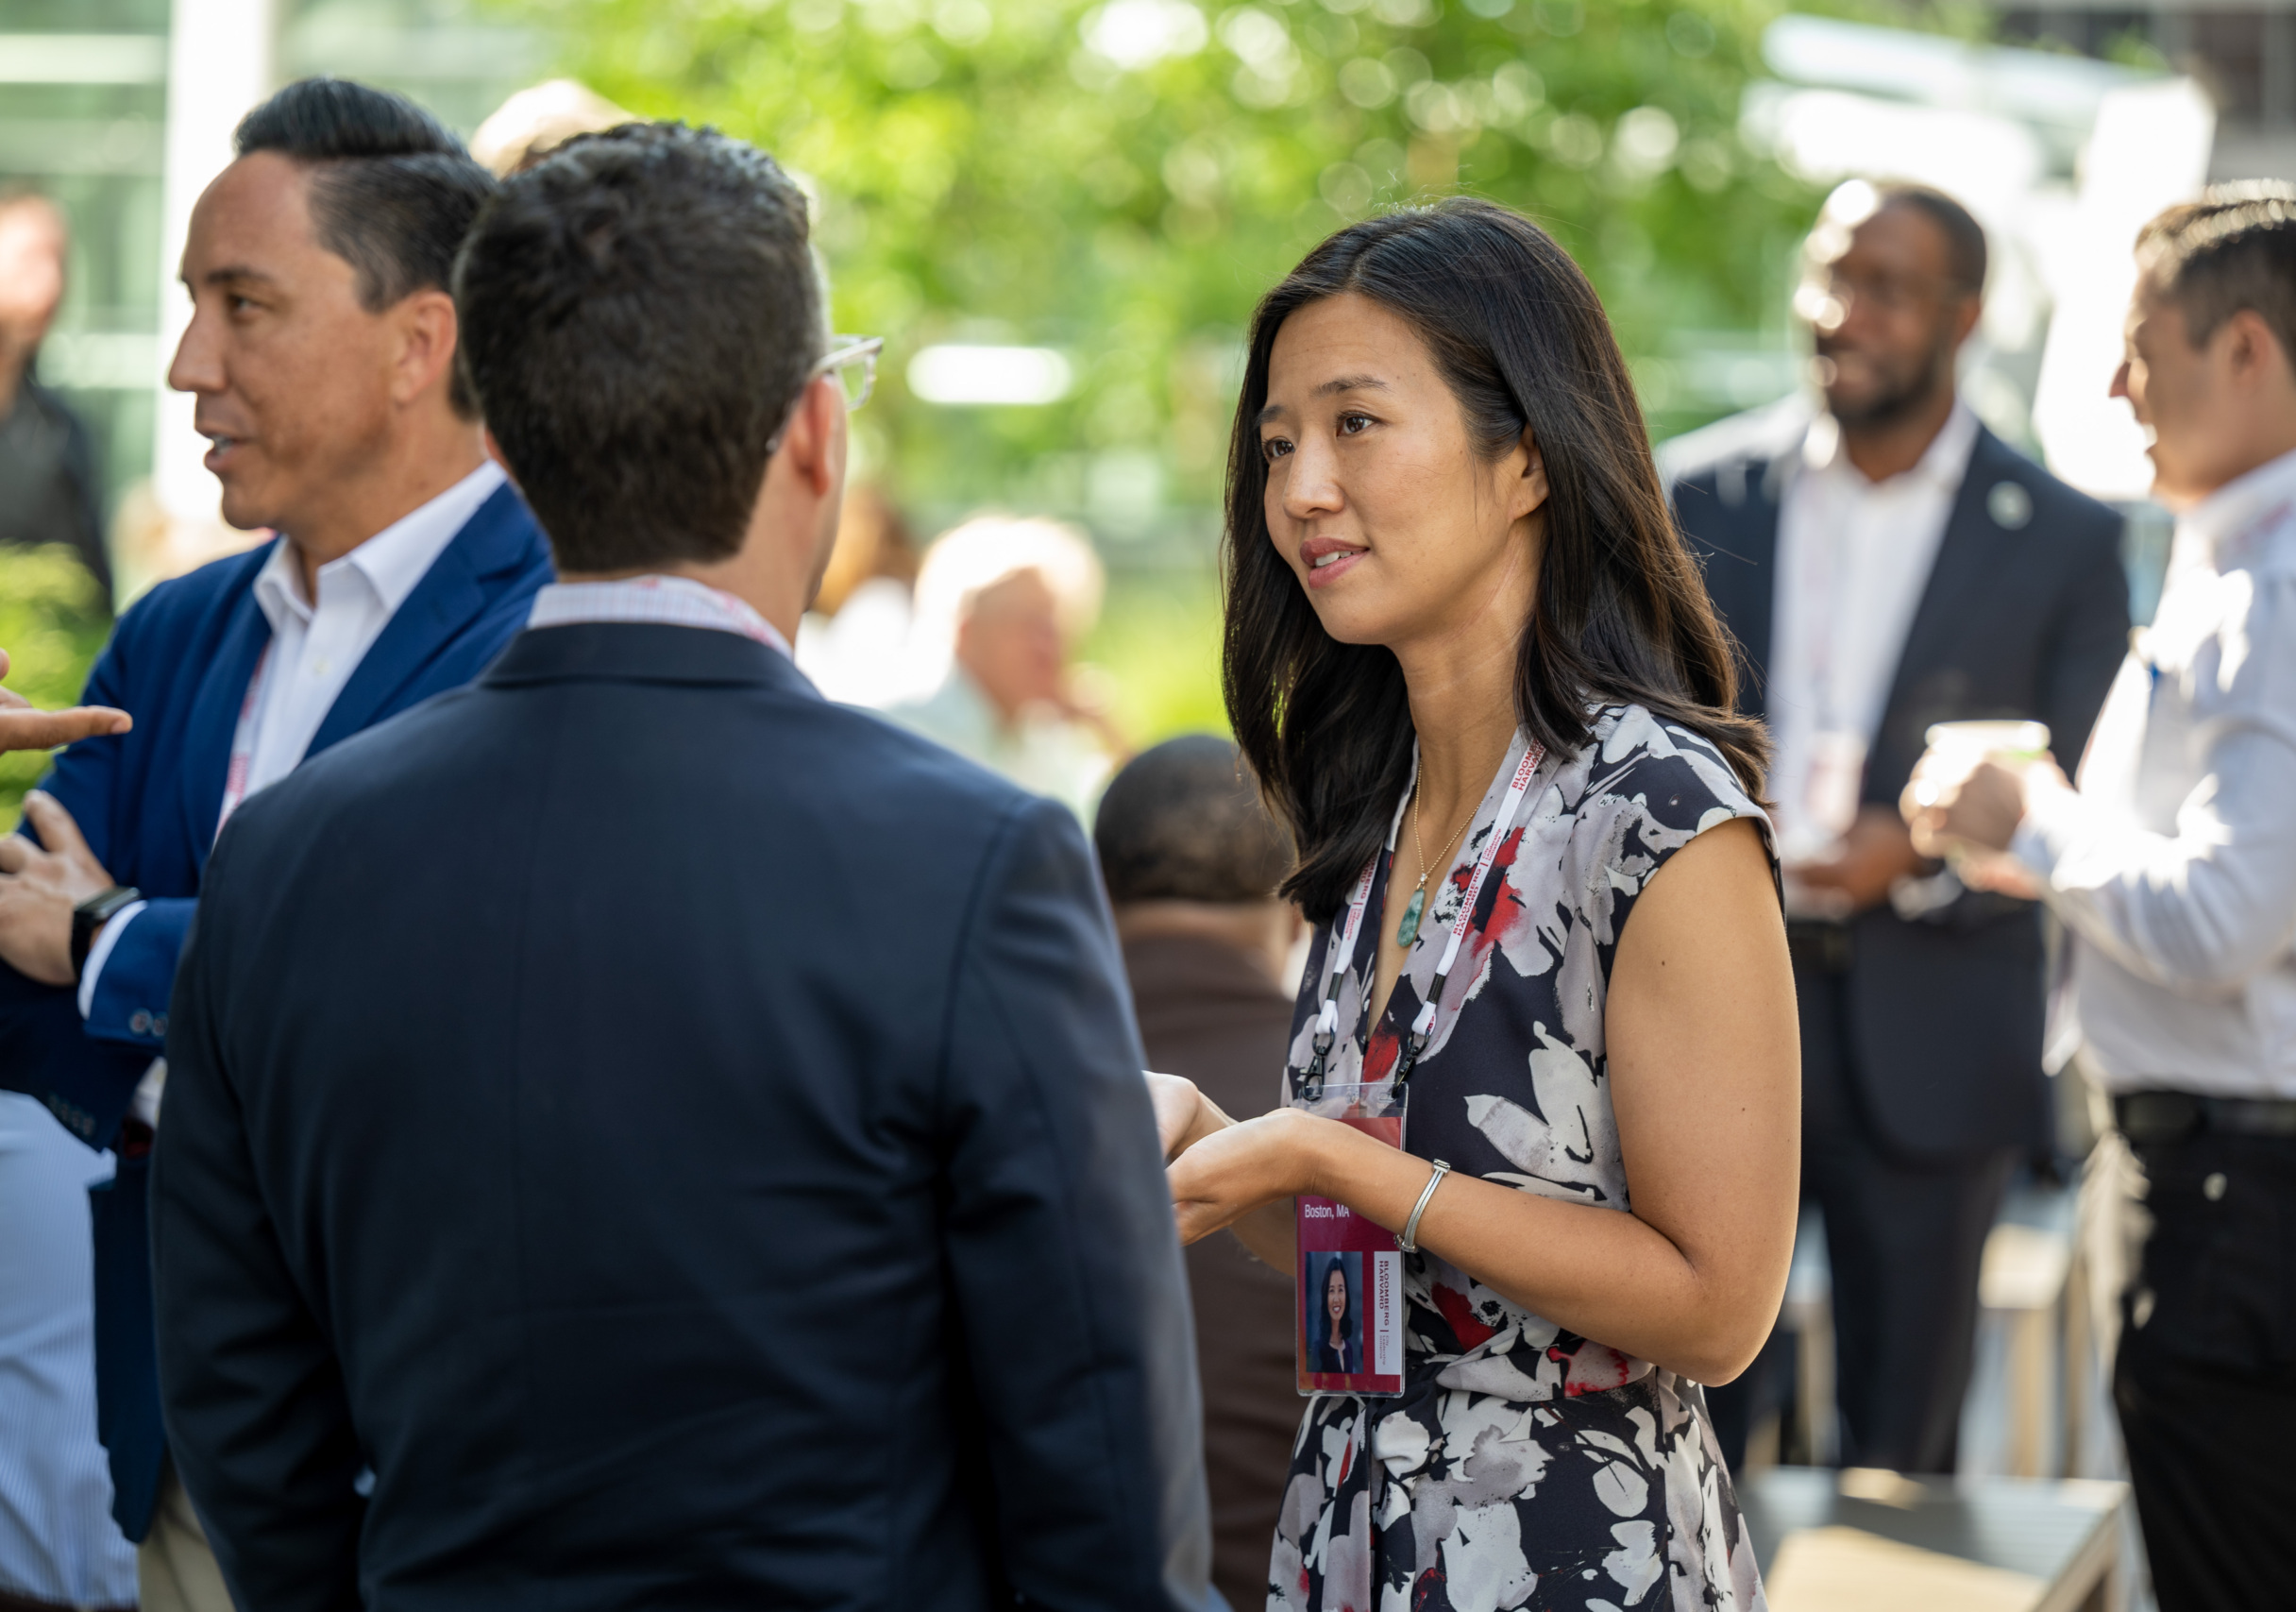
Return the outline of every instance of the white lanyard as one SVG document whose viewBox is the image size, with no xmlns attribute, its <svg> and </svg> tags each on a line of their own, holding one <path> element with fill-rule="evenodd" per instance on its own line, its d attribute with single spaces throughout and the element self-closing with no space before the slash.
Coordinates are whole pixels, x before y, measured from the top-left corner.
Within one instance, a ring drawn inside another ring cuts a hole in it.
<svg viewBox="0 0 2296 1612">
<path fill-rule="evenodd" d="M 1476 863 L 1427 994 L 1413 1024 L 1407 1050 L 1393 1077 L 1400 1086 L 1430 1039 L 1442 993 L 1459 954 L 1482 889 L 1500 844 L 1511 828 L 1545 754 L 1544 745 L 1529 743 L 1513 774 L 1501 806 Z M 1338 997 L 1344 974 L 1354 956 L 1369 895 L 1381 857 L 1374 855 L 1353 891 L 1343 930 L 1333 939 L 1325 990 L 1313 1040 L 1314 1054 L 1305 1080 L 1310 1091 L 1320 1086 L 1325 1063 L 1338 1031 Z M 1417 759 L 1414 754 L 1412 775 L 1395 815 L 1383 851 L 1393 853 L 1403 814 L 1416 784 Z"/>
<path fill-rule="evenodd" d="M 247 793 L 264 690 L 275 639 L 262 648 L 243 702 L 228 759 L 225 790 L 221 805 L 216 832 L 217 836 Z"/>
</svg>

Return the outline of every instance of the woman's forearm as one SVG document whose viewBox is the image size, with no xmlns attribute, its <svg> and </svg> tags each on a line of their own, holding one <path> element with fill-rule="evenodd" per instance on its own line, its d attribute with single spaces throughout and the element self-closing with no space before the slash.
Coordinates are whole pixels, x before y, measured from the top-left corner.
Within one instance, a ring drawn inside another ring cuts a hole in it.
<svg viewBox="0 0 2296 1612">
<path fill-rule="evenodd" d="M 1706 1383 L 1726 1383 L 1746 1367 L 1770 1329 L 1779 1294 L 1753 1293 L 1736 1273 L 1701 1271 L 1673 1242 L 1630 1213 L 1550 1199 L 1469 1176 L 1446 1175 L 1422 1215 L 1415 1242 L 1506 1298 L 1569 1331 Z M 1404 1227 L 1431 1173 L 1428 1162 L 1337 1124 L 1315 1128 L 1312 1190 L 1394 1231 Z M 1238 1227 L 1267 1213 L 1270 1204 L 1238 1219 Z"/>
<path fill-rule="evenodd" d="M 1254 1255 L 1272 1267 L 1289 1274 L 1295 1269 L 1294 1200 L 1287 1197 L 1271 1201 L 1239 1217 L 1229 1228 Z"/>
</svg>

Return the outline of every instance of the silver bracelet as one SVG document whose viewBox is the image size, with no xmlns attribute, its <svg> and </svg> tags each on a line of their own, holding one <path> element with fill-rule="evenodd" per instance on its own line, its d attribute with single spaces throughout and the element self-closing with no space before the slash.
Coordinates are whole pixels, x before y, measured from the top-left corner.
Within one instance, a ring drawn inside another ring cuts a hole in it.
<svg viewBox="0 0 2296 1612">
<path fill-rule="evenodd" d="M 1397 1247 L 1406 1253 L 1417 1252 L 1415 1235 L 1421 1219 L 1442 1179 L 1453 1169 L 1446 1162 L 1435 1160 L 1430 1177 L 1419 1196 L 1403 1231 L 1397 1239 Z"/>
</svg>

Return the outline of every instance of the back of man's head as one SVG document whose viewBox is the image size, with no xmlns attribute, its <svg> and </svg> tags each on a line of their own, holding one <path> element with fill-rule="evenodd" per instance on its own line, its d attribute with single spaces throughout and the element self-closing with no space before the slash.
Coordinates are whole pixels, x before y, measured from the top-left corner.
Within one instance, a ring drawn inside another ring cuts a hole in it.
<svg viewBox="0 0 2296 1612">
<path fill-rule="evenodd" d="M 312 167 L 310 204 L 314 232 L 321 245 L 354 266 L 361 304 L 374 314 L 420 290 L 449 290 L 456 253 L 474 218 L 496 186 L 494 178 L 435 117 L 402 95 L 345 79 L 313 76 L 290 84 L 246 114 L 234 132 L 234 152 L 240 159 L 268 151 Z M 476 406 L 459 372 L 449 393 L 457 412 L 470 418 Z"/>
<path fill-rule="evenodd" d="M 2296 186 L 2278 181 L 2245 181 L 2210 187 L 2199 200 L 2170 207 L 2146 224 L 2136 238 L 2138 263 L 2157 291 L 2183 313 L 2187 337 L 2195 348 L 2204 345 L 2226 320 L 2245 309 L 2261 317 L 2289 363 L 2296 365 Z"/>
<path fill-rule="evenodd" d="M 1093 834 L 1110 899 L 1119 906 L 1148 901 L 1179 901 L 1228 905 L 1268 901 L 1291 871 L 1292 857 L 1289 843 L 1265 808 L 1231 741 L 1209 735 L 1190 735 L 1166 741 L 1134 757 L 1110 782 L 1098 811 Z"/>
<path fill-rule="evenodd" d="M 566 572 L 599 572 L 725 560 L 740 551 L 774 441 L 824 348 L 820 288 L 810 253 L 803 195 L 764 152 L 712 130 L 654 123 L 578 137 L 506 184 L 472 230 L 456 273 L 464 361 L 492 432 Z"/>
</svg>

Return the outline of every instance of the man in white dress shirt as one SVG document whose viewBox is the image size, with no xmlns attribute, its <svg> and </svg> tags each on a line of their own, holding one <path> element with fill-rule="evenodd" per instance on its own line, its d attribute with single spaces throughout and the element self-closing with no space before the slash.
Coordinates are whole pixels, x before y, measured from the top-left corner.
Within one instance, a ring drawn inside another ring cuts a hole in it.
<svg viewBox="0 0 2296 1612">
<path fill-rule="evenodd" d="M 97 1427 L 110 1455 L 114 1517 L 140 1550 L 141 1604 L 152 1612 L 228 1606 L 211 1552 L 173 1469 L 158 1398 L 144 1206 L 149 1145 L 160 1115 L 171 989 L 215 834 L 243 801 L 341 739 L 476 675 L 516 630 L 549 571 L 547 544 L 485 449 L 476 412 L 455 373 L 458 321 L 447 285 L 457 247 L 495 183 L 437 121 L 399 96 L 325 78 L 291 86 L 247 115 L 235 135 L 236 158 L 194 207 L 182 266 L 194 312 L 170 370 L 171 385 L 193 394 L 229 522 L 279 534 L 266 545 L 157 586 L 123 618 L 89 681 L 88 703 L 127 712 L 133 727 L 73 745 L 27 806 L 24 829 L 0 840 L 0 1085 L 35 1096 L 87 1145 L 115 1151 L 118 1176 L 93 1195 Z M 0 1491 L 11 1450 L 0 1439 Z"/>
<path fill-rule="evenodd" d="M 1801 401 L 1672 444 L 1676 504 L 1718 611 L 1745 656 L 1744 709 L 1766 719 L 1778 746 L 1769 786 L 1784 868 L 1803 1052 L 1803 1192 L 1823 1212 L 1832 1273 L 1843 1461 L 1903 1470 L 1950 1471 L 1973 1349 L 1981 1252 L 2016 1162 L 2051 1140 L 2043 1066 L 2043 937 L 2033 904 L 1964 888 L 1916 852 L 1895 806 L 1931 722 L 2011 716 L 2047 722 L 2062 754 L 2077 755 L 2126 644 L 2126 598 L 2116 514 L 2065 486 L 1984 428 L 1956 392 L 1955 356 L 1978 324 L 1986 257 L 1984 231 L 1965 209 L 1933 190 L 1852 181 L 1834 193 L 1810 239 L 1798 308 L 1810 322 L 1822 412 Z M 1783 1396 L 1781 1351 L 1768 1349 L 1753 1372 L 1711 1398 L 1727 1459 L 1738 1461 L 1750 1425 Z"/>
<path fill-rule="evenodd" d="M 2115 388 L 2153 435 L 2154 494 L 2179 515 L 2167 583 L 2153 622 L 2134 638 L 2073 789 L 2054 763 L 1984 764 L 1966 775 L 1940 754 L 1924 758 L 1903 803 L 1919 842 L 1977 852 L 1979 875 L 2045 898 L 2075 938 L 2072 998 L 2093 1068 L 2111 1097 L 2118 1130 L 2101 1145 L 2097 1166 L 2142 1248 L 2123 1290 L 2114 1387 L 2159 1604 L 2165 1612 L 2287 1606 L 2296 1577 L 2296 187 L 2254 183 L 2221 187 L 2157 217 L 2138 238 L 2141 273 Z"/>
</svg>

